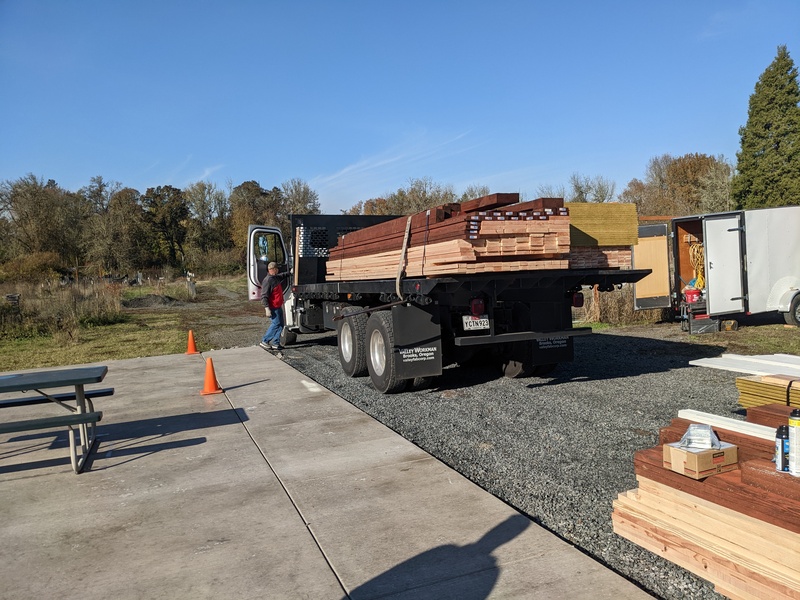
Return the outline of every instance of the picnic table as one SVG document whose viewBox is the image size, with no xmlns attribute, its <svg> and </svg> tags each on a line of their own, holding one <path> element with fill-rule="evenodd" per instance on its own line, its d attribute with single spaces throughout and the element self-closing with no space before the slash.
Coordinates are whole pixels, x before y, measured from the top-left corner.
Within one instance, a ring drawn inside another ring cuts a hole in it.
<svg viewBox="0 0 800 600">
<path fill-rule="evenodd" d="M 102 417 L 102 413 L 94 410 L 92 398 L 113 395 L 113 388 L 86 390 L 86 385 L 102 382 L 108 371 L 106 365 L 19 373 L 0 374 L 0 393 L 6 393 L 36 391 L 40 396 L 33 396 L 0 400 L 0 408 L 9 407 L 30 406 L 40 404 L 55 404 L 67 410 L 69 414 L 18 421 L 7 421 L 0 418 L 0 434 L 63 427 L 67 427 L 69 432 L 70 457 L 73 469 L 76 474 L 81 472 L 96 440 L 96 424 Z M 51 393 L 55 388 L 73 387 L 75 392 L 61 393 Z M 75 438 L 75 427 L 79 430 L 79 444 Z"/>
</svg>

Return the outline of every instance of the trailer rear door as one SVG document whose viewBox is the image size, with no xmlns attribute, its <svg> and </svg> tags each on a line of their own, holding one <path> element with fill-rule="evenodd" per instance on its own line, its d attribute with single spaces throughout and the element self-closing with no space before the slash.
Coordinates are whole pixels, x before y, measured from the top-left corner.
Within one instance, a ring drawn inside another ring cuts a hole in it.
<svg viewBox="0 0 800 600">
<path fill-rule="evenodd" d="M 634 309 L 645 309 L 666 308 L 670 307 L 670 274 L 668 233 L 666 224 L 640 225 L 638 231 L 638 244 L 633 247 L 633 269 L 650 269 L 652 272 L 634 285 Z"/>
<path fill-rule="evenodd" d="M 703 235 L 707 310 L 709 315 L 718 315 L 745 312 L 743 281 L 742 241 L 742 214 L 738 212 L 713 216 L 709 216 L 703 219 Z"/>
</svg>

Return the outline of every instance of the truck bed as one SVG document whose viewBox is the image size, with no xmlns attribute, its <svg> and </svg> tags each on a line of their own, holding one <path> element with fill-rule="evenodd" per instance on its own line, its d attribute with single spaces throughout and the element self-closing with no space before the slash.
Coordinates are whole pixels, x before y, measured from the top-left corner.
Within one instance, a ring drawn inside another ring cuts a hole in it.
<svg viewBox="0 0 800 600">
<path fill-rule="evenodd" d="M 650 269 L 629 269 L 625 270 L 609 269 L 557 269 L 516 272 L 500 272 L 471 275 L 425 278 L 409 278 L 400 280 L 400 289 L 403 295 L 435 295 L 439 293 L 452 293 L 463 287 L 467 287 L 472 291 L 477 292 L 487 288 L 518 289 L 559 286 L 568 289 L 596 285 L 608 288 L 625 283 L 635 283 L 649 274 Z M 394 279 L 366 280 L 299 284 L 293 287 L 296 294 L 328 295 L 345 294 L 372 294 L 395 293 L 397 285 Z"/>
</svg>

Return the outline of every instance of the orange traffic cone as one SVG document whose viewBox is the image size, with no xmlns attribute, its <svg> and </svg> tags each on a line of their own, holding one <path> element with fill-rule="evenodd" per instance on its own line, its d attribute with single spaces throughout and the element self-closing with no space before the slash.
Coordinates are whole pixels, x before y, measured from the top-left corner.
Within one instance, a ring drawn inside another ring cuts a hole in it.
<svg viewBox="0 0 800 600">
<path fill-rule="evenodd" d="M 195 354 L 199 354 L 196 347 L 194 338 L 192 330 L 189 330 L 187 352 L 184 354 L 190 355 Z"/>
<path fill-rule="evenodd" d="M 206 361 L 206 370 L 205 375 L 204 388 L 201 392 L 201 395 L 205 395 L 222 393 L 223 389 L 219 385 L 216 378 L 212 359 L 208 358 Z"/>
</svg>

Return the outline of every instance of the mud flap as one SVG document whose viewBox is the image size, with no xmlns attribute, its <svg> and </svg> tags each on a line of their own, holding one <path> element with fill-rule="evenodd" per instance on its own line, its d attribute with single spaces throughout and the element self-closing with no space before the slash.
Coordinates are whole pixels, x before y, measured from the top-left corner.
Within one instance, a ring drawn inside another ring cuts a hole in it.
<svg viewBox="0 0 800 600">
<path fill-rule="evenodd" d="M 534 340 L 531 344 L 532 350 L 532 361 L 533 365 L 539 365 L 572 362 L 574 357 L 574 339 L 570 336 L 564 337 L 551 337 Z"/>
<path fill-rule="evenodd" d="M 438 311 L 430 310 L 413 304 L 392 307 L 391 311 L 393 323 L 395 342 L 395 348 L 393 354 L 397 375 L 400 379 L 411 379 L 419 377 L 439 376 L 442 371 L 442 339 Z"/>
</svg>

